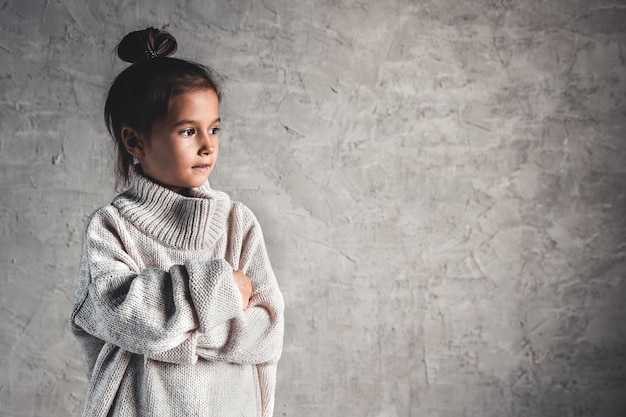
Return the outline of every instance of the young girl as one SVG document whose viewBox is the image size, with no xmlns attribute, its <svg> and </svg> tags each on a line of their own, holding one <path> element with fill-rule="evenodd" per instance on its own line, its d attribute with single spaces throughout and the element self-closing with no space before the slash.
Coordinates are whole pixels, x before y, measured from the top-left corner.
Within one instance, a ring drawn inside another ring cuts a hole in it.
<svg viewBox="0 0 626 417">
<path fill-rule="evenodd" d="M 248 208 L 209 186 L 207 179 L 217 160 L 218 144 L 220 90 L 210 70 L 202 65 L 169 57 L 177 48 L 176 41 L 169 33 L 151 28 L 126 35 L 116 49 L 121 59 L 132 64 L 119 74 L 110 88 L 105 108 L 106 124 L 118 147 L 118 180 L 131 186 L 108 205 L 96 211 L 87 222 L 70 328 L 79 341 L 89 381 L 84 416 L 272 416 L 277 362 L 282 352 L 284 302 L 268 259 L 262 233 L 256 218 Z"/>
</svg>

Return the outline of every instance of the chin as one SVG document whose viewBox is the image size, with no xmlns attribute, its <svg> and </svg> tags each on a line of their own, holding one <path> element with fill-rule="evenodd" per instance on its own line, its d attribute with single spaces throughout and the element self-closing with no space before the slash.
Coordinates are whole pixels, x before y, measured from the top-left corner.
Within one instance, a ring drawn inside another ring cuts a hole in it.
<svg viewBox="0 0 626 417">
<path fill-rule="evenodd" d="M 205 184 L 208 179 L 208 176 L 201 181 L 197 181 L 193 183 L 193 184 L 188 187 L 190 188 L 196 188 L 200 187 L 204 184 Z"/>
</svg>

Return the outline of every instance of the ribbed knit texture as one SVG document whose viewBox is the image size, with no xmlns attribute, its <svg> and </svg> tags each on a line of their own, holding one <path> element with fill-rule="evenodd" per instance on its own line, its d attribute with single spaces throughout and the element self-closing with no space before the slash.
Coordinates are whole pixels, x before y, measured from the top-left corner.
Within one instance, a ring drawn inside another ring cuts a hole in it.
<svg viewBox="0 0 626 417">
<path fill-rule="evenodd" d="M 131 180 L 131 188 L 115 198 L 112 204 L 96 211 L 87 222 L 79 275 L 75 290 L 75 303 L 71 318 L 71 327 L 80 344 L 89 380 L 84 416 L 208 416 L 212 417 L 247 416 L 270 417 L 273 411 L 277 360 L 281 356 L 284 322 L 284 303 L 266 252 L 263 236 L 257 220 L 247 207 L 231 200 L 226 194 L 211 189 L 208 183 L 191 191 L 189 198 L 155 184 L 134 170 Z M 233 269 L 241 269 L 253 282 L 253 292 L 248 309 L 243 310 L 241 296 L 232 277 Z"/>
</svg>

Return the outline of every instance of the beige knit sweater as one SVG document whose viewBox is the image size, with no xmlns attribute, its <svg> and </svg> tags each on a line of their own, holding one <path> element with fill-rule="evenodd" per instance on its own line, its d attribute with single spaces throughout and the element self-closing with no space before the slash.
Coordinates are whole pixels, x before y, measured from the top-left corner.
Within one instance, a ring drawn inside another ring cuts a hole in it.
<svg viewBox="0 0 626 417">
<path fill-rule="evenodd" d="M 191 197 L 182 196 L 158 185 L 134 171 L 130 189 L 93 214 L 87 223 L 70 327 L 80 343 L 89 381 L 84 416 L 271 416 L 274 405 L 276 365 L 281 354 L 284 324 L 284 302 L 268 259 L 261 230 L 255 217 L 247 207 L 231 200 L 226 194 L 211 189 L 208 183 L 191 191 Z M 241 269 L 253 282 L 253 292 L 248 309 L 243 310 L 241 296 L 232 278 L 232 269 Z"/>
</svg>

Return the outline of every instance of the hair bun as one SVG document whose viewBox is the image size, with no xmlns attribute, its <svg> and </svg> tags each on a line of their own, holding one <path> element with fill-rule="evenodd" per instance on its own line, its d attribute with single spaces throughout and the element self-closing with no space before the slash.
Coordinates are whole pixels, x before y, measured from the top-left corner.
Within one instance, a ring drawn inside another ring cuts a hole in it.
<svg viewBox="0 0 626 417">
<path fill-rule="evenodd" d="M 177 43 L 175 38 L 168 32 L 150 27 L 146 29 L 128 33 L 120 42 L 117 47 L 117 54 L 124 62 L 135 63 L 150 59 L 159 57 L 161 58 L 171 56 L 177 49 Z"/>
</svg>

